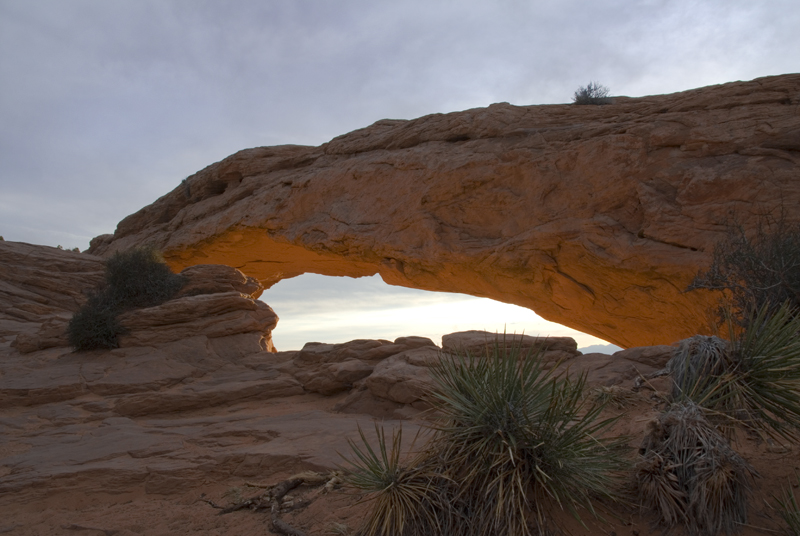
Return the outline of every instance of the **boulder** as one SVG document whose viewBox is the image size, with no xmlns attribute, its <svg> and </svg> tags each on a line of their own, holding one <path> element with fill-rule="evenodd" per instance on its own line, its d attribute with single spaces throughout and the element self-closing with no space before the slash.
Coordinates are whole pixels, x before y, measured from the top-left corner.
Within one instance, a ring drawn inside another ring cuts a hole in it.
<svg viewBox="0 0 800 536">
<path fill-rule="evenodd" d="M 445 352 L 464 356 L 469 355 L 474 357 L 491 355 L 496 345 L 507 350 L 518 349 L 523 355 L 528 354 L 534 355 L 541 352 L 540 358 L 546 363 L 568 360 L 582 354 L 577 349 L 577 342 L 572 337 L 533 337 L 525 335 L 503 335 L 482 331 L 473 330 L 443 335 L 442 340 L 442 348 Z"/>
<path fill-rule="evenodd" d="M 207 338 L 212 351 L 224 359 L 235 359 L 263 351 L 276 352 L 270 334 L 277 324 L 279 318 L 268 305 L 256 299 L 263 292 L 263 287 L 259 282 L 236 269 L 225 265 L 195 265 L 180 272 L 187 281 L 175 298 L 158 306 L 128 311 L 120 315 L 119 320 L 126 333 L 119 338 L 120 347 L 128 347 L 161 345 L 198 336 Z"/>
<path fill-rule="evenodd" d="M 235 266 L 266 285 L 305 273 L 357 277 L 378 274 L 389 284 L 429 290 L 471 294 L 531 308 L 543 317 L 626 347 L 669 344 L 707 329 L 707 311 L 720 297 L 708 291 L 683 292 L 700 268 L 708 266 L 714 246 L 734 222 L 753 229 L 761 214 L 782 212 L 792 222 L 800 221 L 800 212 L 790 209 L 800 203 L 800 114 L 800 74 L 789 74 L 640 98 L 617 98 L 608 106 L 543 105 L 518 107 L 507 103 L 411 120 L 383 120 L 315 147 L 290 145 L 245 149 L 194 174 L 152 204 L 121 221 L 113 235 L 95 238 L 89 251 L 102 256 L 136 245 L 155 243 L 175 270 L 206 262 Z"/>
<path fill-rule="evenodd" d="M 162 345 L 200 335 L 209 338 L 214 351 L 228 360 L 263 351 L 276 351 L 270 338 L 279 318 L 268 305 L 256 300 L 264 287 L 256 280 L 231 267 L 223 265 L 195 265 L 181 272 L 187 281 L 176 298 L 156 307 L 126 311 L 120 315 L 120 322 L 127 332 L 119 341 L 122 347 Z M 103 283 L 105 262 L 101 257 L 44 246 L 2 241 L 0 245 L 0 267 L 4 275 L 0 285 L 0 343 L 26 354 L 50 348 L 68 346 L 67 327 L 72 316 L 85 302 L 87 294 Z"/>
<path fill-rule="evenodd" d="M 430 339 L 422 337 L 400 337 L 393 342 L 382 340 L 356 340 L 340 344 L 307 343 L 294 357 L 291 361 L 280 368 L 294 375 L 307 391 L 329 395 L 349 390 L 360 380 L 371 375 L 377 363 L 394 355 L 416 348 L 438 349 Z"/>
<path fill-rule="evenodd" d="M 366 380 L 366 386 L 375 397 L 386 399 L 401 404 L 412 404 L 423 400 L 426 394 L 433 385 L 429 369 L 430 365 L 441 359 L 441 350 L 434 347 L 421 347 L 404 352 L 388 358 L 378 364 L 373 372 Z"/>
<path fill-rule="evenodd" d="M 279 318 L 268 305 L 237 292 L 223 292 L 223 293 L 188 296 L 170 300 L 159 306 L 128 311 L 119 315 L 119 322 L 127 332 L 119 337 L 120 346 L 149 346 L 167 343 L 203 334 L 210 339 L 253 333 L 256 344 L 251 351 L 274 350 L 271 341 L 271 332 L 277 324 Z"/>
<path fill-rule="evenodd" d="M 185 277 L 186 282 L 179 292 L 177 297 L 230 292 L 237 292 L 251 297 L 255 299 L 259 298 L 264 289 L 258 280 L 247 276 L 237 269 L 224 265 L 201 264 L 187 267 L 179 274 Z"/>
<path fill-rule="evenodd" d="M 667 345 L 659 345 L 647 347 L 636 347 L 623 350 L 613 354 L 614 359 L 624 359 L 652 367 L 656 369 L 662 369 L 666 367 L 667 363 L 672 357 L 676 347 Z"/>
</svg>

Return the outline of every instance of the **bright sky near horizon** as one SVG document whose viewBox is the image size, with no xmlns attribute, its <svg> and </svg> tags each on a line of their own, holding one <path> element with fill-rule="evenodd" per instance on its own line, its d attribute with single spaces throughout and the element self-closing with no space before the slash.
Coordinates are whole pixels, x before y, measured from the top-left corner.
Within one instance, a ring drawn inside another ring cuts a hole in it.
<svg viewBox="0 0 800 536">
<path fill-rule="evenodd" d="M 800 71 L 800 15 L 798 0 L 493 0 L 226 0 L 0 0 L 0 234 L 7 240 L 85 249 L 93 236 L 112 232 L 120 220 L 165 194 L 192 173 L 243 148 L 290 143 L 316 145 L 384 118 L 409 119 L 427 114 L 487 106 L 492 103 L 537 104 L 569 102 L 574 90 L 594 79 L 610 87 L 612 94 L 634 96 L 673 92 L 718 83 Z M 293 349 L 301 339 L 340 342 L 355 338 L 429 334 L 435 340 L 448 330 L 476 329 L 556 335 L 560 328 L 520 314 L 520 308 L 468 297 L 390 288 L 374 278 L 347 282 L 304 276 L 278 284 L 263 297 L 282 317 L 275 335 L 278 348 Z"/>
<path fill-rule="evenodd" d="M 601 339 L 543 319 L 529 309 L 488 299 L 459 294 L 438 293 L 385 285 L 379 275 L 358 279 L 307 274 L 296 278 L 282 281 L 263 293 L 261 300 L 273 307 L 280 318 L 277 329 L 273 333 L 273 341 L 278 350 L 298 350 L 307 342 L 339 343 L 359 338 L 380 338 L 390 340 L 409 335 L 428 337 L 441 346 L 441 336 L 458 331 L 477 330 L 500 334 L 548 337 L 565 336 L 573 337 L 580 347 L 609 344 Z M 611 345 L 598 351 L 611 353 L 621 348 Z"/>
</svg>

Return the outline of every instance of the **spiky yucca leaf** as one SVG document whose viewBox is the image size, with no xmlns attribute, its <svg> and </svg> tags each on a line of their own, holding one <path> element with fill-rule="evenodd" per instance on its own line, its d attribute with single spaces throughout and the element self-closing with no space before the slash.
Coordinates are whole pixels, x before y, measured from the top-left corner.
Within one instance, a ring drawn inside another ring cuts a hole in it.
<svg viewBox="0 0 800 536">
<path fill-rule="evenodd" d="M 800 476 L 795 470 L 795 478 L 797 484 L 790 483 L 788 487 L 783 490 L 781 497 L 776 498 L 780 507 L 779 511 L 786 524 L 788 536 L 800 536 L 800 506 L 792 489 L 800 484 Z"/>
<path fill-rule="evenodd" d="M 346 481 L 351 485 L 367 493 L 367 500 L 373 501 L 373 507 L 359 533 L 365 536 L 400 536 L 421 534 L 440 526 L 439 516 L 443 506 L 439 498 L 443 490 L 440 476 L 430 470 L 430 464 L 418 457 L 407 464 L 401 463 L 402 429 L 392 433 L 391 445 L 387 445 L 384 429 L 375 424 L 378 447 L 376 451 L 367 439 L 362 429 L 358 426 L 362 447 L 348 439 L 354 459 L 348 460 Z"/>
<path fill-rule="evenodd" d="M 470 521 L 459 534 L 482 536 L 498 534 L 530 534 L 529 517 L 541 528 L 547 520 L 546 508 L 555 505 L 565 508 L 579 518 L 578 511 L 581 506 L 593 512 L 590 497 L 611 497 L 615 471 L 621 470 L 623 438 L 607 440 L 598 438 L 616 419 L 598 420 L 602 405 L 592 403 L 584 396 L 585 376 L 572 380 L 565 376 L 556 377 L 541 366 L 541 351 L 534 355 L 526 354 L 519 346 L 497 341 L 486 358 L 467 355 L 443 359 L 431 371 L 436 386 L 431 395 L 431 402 L 444 418 L 428 448 L 443 460 L 445 474 L 459 486 L 455 504 Z"/>
<path fill-rule="evenodd" d="M 766 306 L 759 311 L 737 342 L 734 352 L 738 360 L 743 363 L 741 379 L 737 384 L 741 386 L 730 404 L 739 404 L 747 411 L 750 422 L 766 424 L 768 428 L 784 438 L 800 439 L 800 314 L 786 302 L 771 316 Z"/>
<path fill-rule="evenodd" d="M 790 439 L 800 439 L 800 316 L 786 303 L 772 315 L 766 305 L 746 323 L 747 328 L 730 343 L 714 337 L 696 336 L 683 342 L 670 364 L 675 382 L 674 400 L 691 400 L 724 420 L 720 423 L 728 427 L 739 421 L 752 428 L 774 436 Z"/>
</svg>

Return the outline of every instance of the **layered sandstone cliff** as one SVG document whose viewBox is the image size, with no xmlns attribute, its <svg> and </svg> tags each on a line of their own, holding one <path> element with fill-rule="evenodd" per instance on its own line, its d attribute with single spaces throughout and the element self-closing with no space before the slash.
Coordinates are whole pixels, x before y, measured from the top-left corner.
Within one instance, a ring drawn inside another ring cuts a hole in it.
<svg viewBox="0 0 800 536">
<path fill-rule="evenodd" d="M 120 337 L 120 352 L 170 348 L 168 352 L 186 353 L 190 347 L 198 361 L 209 356 L 230 360 L 265 351 L 274 352 L 271 336 L 279 318 L 268 305 L 257 300 L 263 289 L 259 282 L 226 265 L 197 265 L 182 271 L 186 284 L 176 297 L 158 306 L 125 311 L 118 317 L 124 332 Z M 50 348 L 59 348 L 64 352 L 68 351 L 67 327 L 72 316 L 86 300 L 89 293 L 104 282 L 105 261 L 100 257 L 49 247 L 16 242 L 0 242 L 0 270 L 3 275 L 0 285 L 0 354 L 29 354 Z"/>
<path fill-rule="evenodd" d="M 95 238 L 89 251 L 102 255 L 150 242 L 161 248 L 174 269 L 207 263 L 231 264 L 266 285 L 307 272 L 356 277 L 379 273 L 388 284 L 483 296 L 531 308 L 543 316 L 626 347 L 670 343 L 707 328 L 707 310 L 718 298 L 705 293 L 683 293 L 697 270 L 708 263 L 713 246 L 732 222 L 751 227 L 759 214 L 784 208 L 790 219 L 800 218 L 794 207 L 800 202 L 800 73 L 643 98 L 617 98 L 609 106 L 514 106 L 504 103 L 461 112 L 431 115 L 414 120 L 384 120 L 316 147 L 292 146 L 264 147 L 241 151 L 191 176 L 162 198 L 122 221 L 114 234 Z"/>
</svg>

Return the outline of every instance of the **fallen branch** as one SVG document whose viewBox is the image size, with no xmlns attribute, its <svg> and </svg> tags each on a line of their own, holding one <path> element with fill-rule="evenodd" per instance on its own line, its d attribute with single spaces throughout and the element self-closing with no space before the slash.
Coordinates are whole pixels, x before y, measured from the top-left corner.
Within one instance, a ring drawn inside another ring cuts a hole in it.
<svg viewBox="0 0 800 536">
<path fill-rule="evenodd" d="M 273 531 L 286 536 L 307 536 L 305 532 L 299 530 L 292 527 L 285 522 L 280 519 L 275 512 L 273 512 L 272 521 L 272 525 Z"/>
<path fill-rule="evenodd" d="M 335 489 L 342 481 L 340 473 L 334 472 L 325 476 L 318 473 L 308 472 L 295 475 L 274 485 L 267 485 L 248 483 L 244 485 L 267 490 L 258 495 L 224 508 L 203 497 L 200 498 L 213 507 L 219 509 L 221 515 L 244 509 L 248 509 L 253 511 L 271 509 L 271 517 L 272 531 L 285 536 L 308 536 L 304 532 L 294 528 L 279 518 L 279 514 L 284 507 L 282 501 L 290 491 L 304 484 L 322 485 L 312 498 L 287 501 L 286 510 L 297 510 L 305 508 L 311 504 L 319 495 Z"/>
<path fill-rule="evenodd" d="M 292 490 L 298 487 L 304 483 L 304 479 L 300 478 L 294 478 L 285 480 L 275 486 L 269 493 L 273 500 L 280 502 L 287 493 Z"/>
<path fill-rule="evenodd" d="M 220 515 L 226 514 L 246 508 L 255 511 L 269 508 L 272 501 L 272 499 L 263 495 L 259 495 L 245 500 L 225 508 L 220 511 Z"/>
<path fill-rule="evenodd" d="M 223 510 L 227 507 L 225 507 L 218 505 L 212 501 L 202 496 L 198 499 L 204 502 L 205 502 L 214 508 L 222 510 Z"/>
</svg>

